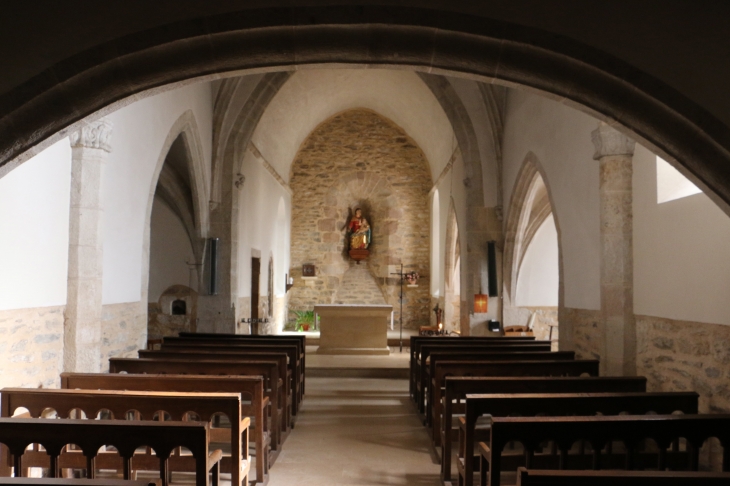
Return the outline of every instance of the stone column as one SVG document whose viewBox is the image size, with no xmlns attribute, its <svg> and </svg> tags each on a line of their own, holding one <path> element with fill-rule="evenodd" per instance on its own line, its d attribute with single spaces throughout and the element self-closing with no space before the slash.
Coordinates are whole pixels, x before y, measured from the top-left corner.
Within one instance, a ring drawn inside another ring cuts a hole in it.
<svg viewBox="0 0 730 486">
<path fill-rule="evenodd" d="M 70 136 L 72 151 L 72 170 L 69 225 L 69 248 L 67 302 L 65 316 L 64 343 L 64 370 L 71 372 L 99 372 L 101 368 L 101 331 L 103 262 L 101 189 L 102 167 L 111 150 L 110 143 L 112 125 L 109 121 L 102 119 L 87 125 Z"/>
<path fill-rule="evenodd" d="M 603 325 L 603 341 L 601 361 L 601 373 L 613 376 L 631 376 L 636 374 L 636 334 L 633 304 L 633 251 L 632 164 L 635 142 L 602 121 L 598 128 L 592 132 L 592 138 L 596 151 L 594 157 L 600 164 L 601 287 L 601 309 Z"/>
</svg>

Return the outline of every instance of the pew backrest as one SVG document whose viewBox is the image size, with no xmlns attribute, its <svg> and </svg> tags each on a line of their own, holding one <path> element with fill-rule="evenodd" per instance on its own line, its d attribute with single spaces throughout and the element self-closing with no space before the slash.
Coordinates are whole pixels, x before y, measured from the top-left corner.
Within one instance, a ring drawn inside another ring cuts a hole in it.
<svg viewBox="0 0 730 486">
<path fill-rule="evenodd" d="M 164 465 L 176 447 L 186 447 L 195 459 L 196 479 L 196 486 L 208 486 L 209 428 L 208 423 L 194 422 L 165 422 L 98 420 L 48 420 L 13 418 L 0 418 L 0 447 L 7 447 L 12 457 L 15 470 L 22 471 L 22 457 L 28 447 L 33 444 L 41 444 L 50 458 L 50 474 L 55 477 L 58 472 L 58 459 L 66 445 L 73 444 L 80 448 L 87 461 L 87 476 L 94 479 L 94 460 L 102 446 L 112 445 L 116 448 L 122 460 L 125 479 L 130 479 L 132 457 L 139 447 L 151 447 L 160 459 L 162 484 L 167 484 Z"/>
<path fill-rule="evenodd" d="M 152 374 L 78 373 L 61 373 L 61 388 L 66 389 L 99 390 L 119 390 L 144 391 L 226 393 L 235 392 L 241 396 L 241 414 L 252 419 L 254 424 L 253 436 L 256 452 L 256 481 L 263 482 L 267 467 L 266 460 L 269 447 L 267 438 L 271 428 L 268 420 L 270 404 L 264 390 L 264 378 L 260 376 L 220 376 L 198 375 Z"/>
<path fill-rule="evenodd" d="M 525 450 L 525 457 L 529 459 L 546 441 L 555 441 L 562 457 L 567 457 L 568 451 L 575 442 L 582 440 L 590 444 L 593 451 L 593 469 L 602 469 L 602 450 L 612 441 L 622 441 L 628 451 L 625 469 L 633 469 L 633 453 L 636 446 L 646 439 L 653 439 L 659 448 L 657 469 L 664 470 L 667 466 L 667 449 L 676 439 L 685 438 L 689 457 L 688 469 L 695 471 L 699 468 L 699 451 L 705 440 L 715 437 L 723 444 L 730 444 L 730 415 L 714 414 L 710 415 L 635 415 L 576 417 L 492 417 L 489 446 L 481 446 L 481 456 L 485 464 L 484 468 L 489 486 L 500 486 L 502 468 L 500 459 L 501 453 L 507 443 L 514 441 L 520 442 Z M 726 472 L 730 469 L 727 448 L 723 460 L 722 469 Z"/>
<path fill-rule="evenodd" d="M 516 486 L 637 486 L 725 486 L 730 484 L 730 473 L 671 471 L 631 471 L 609 470 L 592 471 L 570 470 L 528 470 L 523 467 L 519 467 Z"/>
</svg>

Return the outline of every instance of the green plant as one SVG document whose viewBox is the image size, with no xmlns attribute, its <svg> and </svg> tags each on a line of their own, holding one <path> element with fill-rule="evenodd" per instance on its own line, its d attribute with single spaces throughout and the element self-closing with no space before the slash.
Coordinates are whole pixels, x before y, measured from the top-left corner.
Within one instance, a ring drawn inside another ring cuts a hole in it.
<svg viewBox="0 0 730 486">
<path fill-rule="evenodd" d="M 315 323 L 315 316 L 313 311 L 294 311 L 294 315 L 296 316 L 296 330 L 300 332 L 304 331 L 306 327 L 306 329 L 313 328 Z"/>
</svg>

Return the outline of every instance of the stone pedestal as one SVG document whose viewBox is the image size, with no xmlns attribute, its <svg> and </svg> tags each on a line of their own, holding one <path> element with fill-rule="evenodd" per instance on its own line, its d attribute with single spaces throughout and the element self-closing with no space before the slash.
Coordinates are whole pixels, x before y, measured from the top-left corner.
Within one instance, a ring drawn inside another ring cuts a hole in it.
<svg viewBox="0 0 730 486">
<path fill-rule="evenodd" d="M 387 343 L 387 330 L 393 308 L 391 305 L 343 305 L 315 305 L 314 310 L 315 314 L 319 316 L 320 334 L 320 346 L 317 351 L 318 354 L 340 355 L 386 355 L 390 353 Z"/>
</svg>

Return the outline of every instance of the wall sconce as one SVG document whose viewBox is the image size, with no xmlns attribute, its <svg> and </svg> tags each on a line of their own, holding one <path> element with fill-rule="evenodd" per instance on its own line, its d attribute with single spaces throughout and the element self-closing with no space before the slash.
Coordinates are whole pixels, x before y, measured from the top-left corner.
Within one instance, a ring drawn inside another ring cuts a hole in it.
<svg viewBox="0 0 730 486">
<path fill-rule="evenodd" d="M 289 277 L 288 274 L 285 274 L 285 291 L 287 292 L 292 288 L 294 284 L 294 280 L 293 277 Z"/>
<path fill-rule="evenodd" d="M 485 294 L 475 294 L 474 299 L 474 313 L 488 313 L 488 296 Z"/>
</svg>

